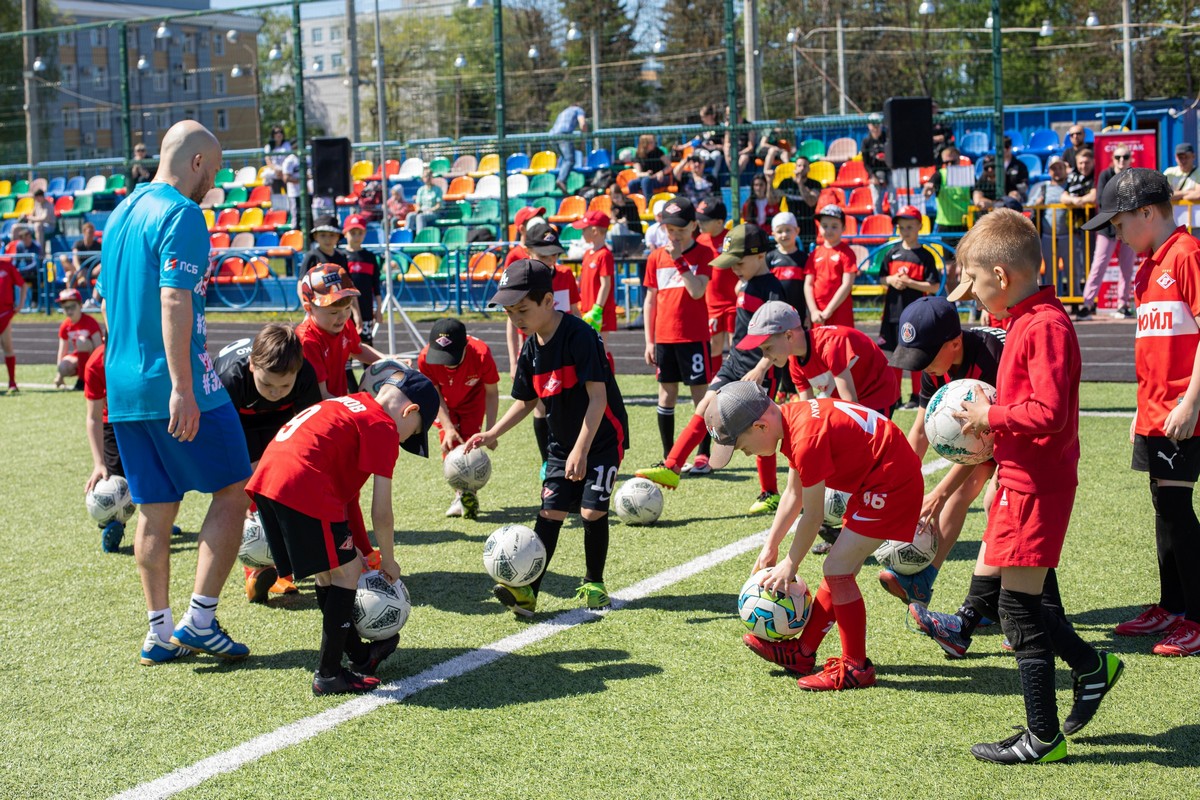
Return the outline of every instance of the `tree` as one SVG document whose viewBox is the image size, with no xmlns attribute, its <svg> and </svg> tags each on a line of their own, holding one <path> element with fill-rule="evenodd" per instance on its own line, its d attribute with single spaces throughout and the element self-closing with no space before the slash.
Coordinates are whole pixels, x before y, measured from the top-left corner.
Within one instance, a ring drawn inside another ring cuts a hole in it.
<svg viewBox="0 0 1200 800">
<path fill-rule="evenodd" d="M 263 141 L 271 141 L 269 134 L 271 128 L 277 125 L 283 128 L 287 140 L 295 142 L 297 138 L 297 126 L 295 116 L 294 76 L 292 30 L 292 21 L 290 16 L 275 11 L 267 11 L 262 14 L 263 25 L 257 35 L 258 67 L 260 91 L 260 114 L 261 136 Z M 312 105 L 311 95 L 306 95 L 306 132 L 309 137 L 324 135 L 324 128 L 318 121 L 319 117 Z M 272 59 L 272 51 L 276 57 Z"/>
<path fill-rule="evenodd" d="M 29 67 L 25 65 L 21 38 L 0 40 L 0 163 L 23 163 L 27 160 L 24 73 Z M 35 75 L 35 92 L 41 92 L 39 85 L 46 83 L 55 84 L 58 79 L 56 38 L 51 36 L 36 36 L 34 50 L 47 65 L 47 70 Z M 22 31 L 21 0 L 0 0 L 0 31 Z M 39 0 L 36 11 L 38 27 L 48 27 L 64 23 L 50 0 Z M 38 137 L 45 142 L 52 134 L 54 124 L 43 115 L 38 121 Z"/>
<path fill-rule="evenodd" d="M 590 110 L 591 84 L 591 31 L 598 30 L 598 56 L 600 84 L 600 122 L 605 127 L 622 127 L 644 123 L 649 89 L 639 76 L 640 67 L 634 30 L 643 10 L 641 2 L 628 7 L 620 0 L 563 0 L 560 11 L 565 20 L 576 25 L 580 38 L 573 42 L 568 41 L 564 51 L 565 61 L 549 112 L 550 120 L 565 107 L 573 103 Z"/>
</svg>

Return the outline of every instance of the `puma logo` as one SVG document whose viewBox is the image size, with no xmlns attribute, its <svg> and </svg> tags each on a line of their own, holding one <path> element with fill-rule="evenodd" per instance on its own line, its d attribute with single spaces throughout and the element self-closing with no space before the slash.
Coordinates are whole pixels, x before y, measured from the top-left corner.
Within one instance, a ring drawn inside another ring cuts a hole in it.
<svg viewBox="0 0 1200 800">
<path fill-rule="evenodd" d="M 1169 466 L 1173 471 L 1174 467 L 1173 460 L 1179 455 L 1178 451 L 1169 457 L 1161 450 L 1157 452 L 1158 457 L 1162 459 L 1168 463 Z"/>
</svg>

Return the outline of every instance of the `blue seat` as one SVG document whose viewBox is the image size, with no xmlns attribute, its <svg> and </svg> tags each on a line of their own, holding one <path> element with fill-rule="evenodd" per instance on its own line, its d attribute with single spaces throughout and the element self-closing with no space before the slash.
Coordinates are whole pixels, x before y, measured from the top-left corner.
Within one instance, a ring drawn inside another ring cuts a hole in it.
<svg viewBox="0 0 1200 800">
<path fill-rule="evenodd" d="M 1010 137 L 1013 147 L 1014 153 L 1018 153 L 1022 151 L 1025 145 L 1025 138 L 1019 130 L 1013 129 L 1009 129 L 1005 131 L 1005 136 Z"/>
<path fill-rule="evenodd" d="M 255 248 L 268 248 L 277 247 L 280 241 L 278 233 L 274 232 L 261 232 L 256 235 L 255 240 Z"/>
<path fill-rule="evenodd" d="M 1031 153 L 1023 153 L 1015 157 L 1027 166 L 1030 178 L 1034 179 L 1043 175 L 1043 169 L 1041 160 L 1038 156 Z"/>
<path fill-rule="evenodd" d="M 65 193 L 73 195 L 84 190 L 86 183 L 86 179 L 81 175 L 77 175 L 70 178 L 67 182 L 65 188 Z"/>
<path fill-rule="evenodd" d="M 978 131 L 972 131 L 965 134 L 958 144 L 961 153 L 976 161 L 983 155 L 992 151 L 991 144 L 986 133 Z"/>
<path fill-rule="evenodd" d="M 389 238 L 391 244 L 411 244 L 413 241 L 413 231 L 402 228 L 394 230 Z"/>
<path fill-rule="evenodd" d="M 530 158 L 528 154 L 522 152 L 510 154 L 506 160 L 506 170 L 507 174 L 511 174 L 518 173 L 530 167 Z"/>
<path fill-rule="evenodd" d="M 65 193 L 66 179 L 60 176 L 49 180 L 46 190 L 46 195 L 52 198 L 57 198 Z"/>
<path fill-rule="evenodd" d="M 1044 156 L 1062 153 L 1062 145 L 1056 132 L 1049 129 L 1040 129 L 1034 132 L 1023 152 Z"/>
<path fill-rule="evenodd" d="M 364 245 L 378 245 L 382 243 L 381 231 L 378 225 L 374 223 L 370 223 L 366 229 L 363 241 Z"/>
</svg>

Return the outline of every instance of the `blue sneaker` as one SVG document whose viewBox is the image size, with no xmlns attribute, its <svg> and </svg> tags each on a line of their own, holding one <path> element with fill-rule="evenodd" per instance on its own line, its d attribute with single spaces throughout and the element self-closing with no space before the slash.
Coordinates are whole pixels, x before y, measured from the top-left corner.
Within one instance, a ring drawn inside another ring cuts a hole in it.
<svg viewBox="0 0 1200 800">
<path fill-rule="evenodd" d="M 192 651 L 188 648 L 171 643 L 165 643 L 151 630 L 147 635 L 140 654 L 140 664 L 150 666 L 166 663 L 190 655 Z"/>
<path fill-rule="evenodd" d="M 118 553 L 122 541 L 125 530 L 125 524 L 113 519 L 103 527 L 101 534 L 101 543 L 103 552 L 108 553 Z"/>
<path fill-rule="evenodd" d="M 223 630 L 218 621 L 214 618 L 212 626 L 206 629 L 197 628 L 185 620 L 174 630 L 170 643 L 229 660 L 240 660 L 250 654 L 248 647 L 231 639 Z"/>
<path fill-rule="evenodd" d="M 923 605 L 928 605 L 932 595 L 932 585 L 937 576 L 939 571 L 935 566 L 930 565 L 919 572 L 911 576 L 899 574 L 889 569 L 882 570 L 877 577 L 884 589 L 907 604 L 917 603 Z"/>
<path fill-rule="evenodd" d="M 971 643 L 971 638 L 961 633 L 961 621 L 956 615 L 929 611 L 926 606 L 913 602 L 909 607 L 909 612 L 922 631 L 936 642 L 952 658 L 963 658 Z"/>
<path fill-rule="evenodd" d="M 182 529 L 177 525 L 172 525 L 172 536 L 180 536 L 182 533 Z"/>
</svg>

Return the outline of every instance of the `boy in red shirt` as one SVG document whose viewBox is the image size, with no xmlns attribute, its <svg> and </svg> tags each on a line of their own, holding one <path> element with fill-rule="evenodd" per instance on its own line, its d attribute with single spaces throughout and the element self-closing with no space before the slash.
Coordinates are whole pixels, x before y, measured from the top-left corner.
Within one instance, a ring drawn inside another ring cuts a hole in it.
<svg viewBox="0 0 1200 800">
<path fill-rule="evenodd" d="M 354 288 L 346 268 L 329 262 L 315 266 L 300 281 L 300 291 L 306 316 L 295 330 L 302 344 L 305 358 L 315 368 L 322 399 L 347 395 L 348 383 L 345 367 L 348 357 L 353 355 L 364 364 L 372 364 L 383 356 L 371 346 L 362 343 L 357 326 L 352 321 L 352 307 L 360 293 Z"/>
<path fill-rule="evenodd" d="M 1001 208 L 982 217 L 961 241 L 956 254 L 962 282 L 949 298 L 953 302 L 972 296 L 995 318 L 1013 317 L 997 373 L 997 403 L 990 405 L 985 396 L 964 404 L 955 416 L 963 422 L 963 433 L 993 432 L 998 490 L 989 513 L 971 592 L 958 615 L 938 614 L 915 602 L 908 608 L 920 627 L 953 655 L 962 642 L 964 620 L 973 627 L 981 616 L 999 619 L 1016 657 L 1025 704 L 1027 728 L 1000 742 L 977 744 L 970 749 L 977 759 L 1001 764 L 1048 763 L 1066 758 L 1065 732 L 1074 735 L 1092 719 L 1102 699 L 1122 675 L 1123 664 L 1115 655 L 1096 650 L 1081 639 L 1066 619 L 1053 570 L 1058 565 L 1077 488 L 1079 383 L 1082 361 L 1073 325 L 1052 287 L 1038 287 L 1042 245 L 1034 225 L 1018 212 Z M 1075 703 L 1060 729 L 1055 695 L 1054 660 L 1056 654 L 1072 668 Z M 998 598 L 991 590 L 977 596 L 980 577 L 999 580 Z"/>
<path fill-rule="evenodd" d="M 845 228 L 845 213 L 840 207 L 831 204 L 822 208 L 816 216 L 824 241 L 818 243 L 808 257 L 805 268 L 806 273 L 804 290 L 809 312 L 809 317 L 814 327 L 827 324 L 854 327 L 853 309 L 851 295 L 854 277 L 857 272 L 857 260 L 849 246 L 840 241 Z"/>
<path fill-rule="evenodd" d="M 13 393 L 19 391 L 15 379 L 15 370 L 16 358 L 10 325 L 17 309 L 24 307 L 29 289 L 22 275 L 10 259 L 0 257 L 0 350 L 3 350 L 8 378 L 8 392 Z M 19 286 L 19 297 L 14 306 L 14 295 Z"/>
<path fill-rule="evenodd" d="M 705 299 L 709 318 L 710 344 L 710 374 L 715 375 L 721 368 L 725 350 L 736 324 L 738 277 L 732 270 L 714 270 L 706 288 Z M 714 198 L 700 200 L 695 206 L 696 219 L 699 232 L 695 240 L 717 254 L 721 254 L 728 231 L 725 226 L 727 211 L 722 201 Z"/>
<path fill-rule="evenodd" d="M 583 218 L 573 223 L 571 227 L 582 230 L 582 238 L 591 248 L 583 256 L 580 274 L 580 307 L 590 309 L 581 317 L 600 334 L 617 330 L 615 292 L 615 266 L 613 254 L 606 244 L 606 236 L 611 221 L 608 215 L 599 211 L 588 211 Z"/>
<path fill-rule="evenodd" d="M 690 387 L 693 403 L 698 405 L 705 394 L 710 377 L 709 329 L 706 290 L 712 276 L 711 263 L 717 254 L 695 240 L 696 216 L 691 201 L 677 196 L 665 204 L 661 223 L 668 237 L 667 245 L 652 251 L 647 261 L 644 283 L 645 296 L 643 313 L 646 363 L 655 366 L 658 389 L 657 417 L 663 456 L 667 458 L 675 439 L 674 412 L 680 383 Z"/>
<path fill-rule="evenodd" d="M 91 354 L 102 342 L 102 335 L 99 323 L 91 316 L 82 312 L 82 295 L 77 289 L 65 289 L 58 295 L 58 302 L 67 318 L 61 323 L 58 333 L 59 342 L 56 360 L 58 366 L 54 384 L 58 388 L 64 387 L 64 378 L 77 377 L 75 389 L 82 390 L 82 374 Z"/>
<path fill-rule="evenodd" d="M 1106 182 L 1097 221 L 1084 225 L 1089 230 L 1110 218 L 1120 238 L 1136 252 L 1148 254 L 1134 280 L 1137 314 L 1135 361 L 1138 382 L 1137 413 L 1131 428 L 1133 469 L 1149 473 L 1151 498 L 1154 505 L 1160 584 L 1160 600 L 1137 617 L 1116 626 L 1117 635 L 1165 635 L 1151 650 L 1162 656 L 1200 655 L 1200 526 L 1193 504 L 1193 490 L 1200 471 L 1200 441 L 1195 436 L 1197 416 L 1200 411 L 1200 244 L 1182 227 L 1175 227 L 1169 181 L 1157 171 L 1132 167 Z"/>
<path fill-rule="evenodd" d="M 704 416 L 714 441 L 712 461 L 724 467 L 736 449 L 752 456 L 773 455 L 778 448 L 789 462 L 788 480 L 764 545 L 752 572 L 770 568 L 761 585 L 775 591 L 785 591 L 823 523 L 825 487 L 851 493 L 841 533 L 822 564 L 824 577 L 815 595 L 810 617 L 800 637 L 772 644 L 747 633 L 742 640 L 755 654 L 801 676 L 797 684 L 805 690 L 824 691 L 869 687 L 875 684 L 875 667 L 866 655 L 866 607 L 855 577 L 866 559 L 886 538 L 911 542 L 917 529 L 924 483 L 920 463 L 897 426 L 872 409 L 842 400 L 812 399 L 778 407 L 759 387 L 745 381 L 722 386 Z M 828 659 L 820 673 L 812 674 L 819 644 L 836 621 L 843 655 Z M 778 560 L 779 546 L 798 517 L 799 521 L 790 550 L 782 561 Z"/>
<path fill-rule="evenodd" d="M 439 399 L 435 386 L 419 372 L 405 368 L 391 375 L 374 399 L 366 392 L 325 400 L 301 412 L 277 432 L 245 489 L 257 506 L 270 549 L 280 572 L 293 574 L 298 580 L 313 575 L 323 620 L 318 662 L 312 685 L 314 695 L 368 692 L 379 686 L 375 673 L 380 663 L 397 648 L 398 635 L 368 644 L 359 639 L 353 628 L 355 593 L 362 567 L 346 516 L 346 506 L 356 500 L 367 479 L 373 477 L 372 520 L 381 556 L 381 571 L 393 582 L 401 576 L 394 554 L 394 526 L 391 489 L 393 473 L 400 448 L 420 457 L 428 457 L 427 433 L 437 414 Z M 350 669 L 342 668 L 343 653 L 350 657 Z"/>
<path fill-rule="evenodd" d="M 499 399 L 499 376 L 490 348 L 481 340 L 467 334 L 466 327 L 458 319 L 446 318 L 434 323 L 429 342 L 418 354 L 418 369 L 434 383 L 441 397 L 437 421 L 442 457 L 480 431 L 493 426 L 497 415 Z M 475 492 L 457 491 L 454 499 L 445 516 L 475 519 L 480 508 Z"/>
<path fill-rule="evenodd" d="M 519 243 L 510 249 L 507 254 L 503 266 L 506 268 L 511 264 L 518 260 L 529 258 L 529 251 L 525 248 L 526 238 L 526 230 L 530 223 L 536 220 L 543 223 L 546 210 L 543 206 L 523 207 L 515 214 L 514 223 L 517 239 Z"/>
</svg>

